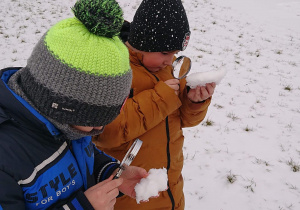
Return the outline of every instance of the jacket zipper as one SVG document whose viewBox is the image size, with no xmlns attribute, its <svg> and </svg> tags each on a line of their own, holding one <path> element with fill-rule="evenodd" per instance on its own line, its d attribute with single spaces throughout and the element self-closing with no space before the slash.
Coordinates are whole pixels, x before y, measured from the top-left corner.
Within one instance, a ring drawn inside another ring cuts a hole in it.
<svg viewBox="0 0 300 210">
<path fill-rule="evenodd" d="M 169 172 L 170 164 L 170 137 L 169 130 L 168 115 L 165 120 L 166 124 L 166 128 L 167 142 L 167 149 L 166 147 L 167 153 L 167 173 Z M 167 191 L 172 204 L 172 210 L 176 209 L 175 208 L 175 201 L 169 186 L 169 180 L 167 184 L 168 186 L 168 187 Z M 158 77 L 156 75 L 152 74 L 156 79 L 158 81 L 159 81 Z"/>
<path fill-rule="evenodd" d="M 170 165 L 170 139 L 169 130 L 168 115 L 166 118 L 166 127 L 167 143 L 167 161 L 168 159 L 167 168 L 167 172 L 169 171 Z M 172 203 L 172 210 L 174 210 L 175 206 L 175 203 L 174 198 L 171 191 L 169 185 L 169 181 L 168 184 L 168 189 L 167 191 L 169 196 Z"/>
</svg>

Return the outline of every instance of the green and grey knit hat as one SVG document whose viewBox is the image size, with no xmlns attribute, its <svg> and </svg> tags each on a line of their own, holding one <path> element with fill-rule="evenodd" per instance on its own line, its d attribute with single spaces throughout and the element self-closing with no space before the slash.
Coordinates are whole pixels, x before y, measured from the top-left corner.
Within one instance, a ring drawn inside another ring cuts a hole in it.
<svg viewBox="0 0 300 210">
<path fill-rule="evenodd" d="M 85 126 L 100 126 L 108 124 L 118 115 L 123 104 L 129 93 L 132 79 L 132 73 L 129 64 L 129 54 L 127 49 L 118 36 L 120 30 L 123 22 L 123 13 L 118 3 L 114 0 L 78 0 L 72 9 L 76 17 L 63 20 L 58 23 L 48 30 L 35 47 L 27 63 L 20 76 L 19 84 L 28 98 L 42 114 L 63 124 L 67 124 Z"/>
</svg>

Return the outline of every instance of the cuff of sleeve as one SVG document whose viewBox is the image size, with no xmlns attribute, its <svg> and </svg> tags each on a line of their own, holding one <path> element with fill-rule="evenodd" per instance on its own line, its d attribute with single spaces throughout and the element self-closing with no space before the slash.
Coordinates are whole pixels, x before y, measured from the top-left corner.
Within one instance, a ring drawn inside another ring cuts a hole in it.
<svg viewBox="0 0 300 210">
<path fill-rule="evenodd" d="M 209 106 L 211 101 L 211 97 L 203 101 L 197 102 L 193 102 L 188 99 L 188 103 L 187 101 L 188 107 L 192 110 L 197 110 L 201 111 L 205 109 Z"/>
<path fill-rule="evenodd" d="M 123 196 L 124 194 L 123 193 L 119 191 L 119 195 L 116 197 L 118 198 Z"/>
<path fill-rule="evenodd" d="M 189 109 L 197 111 L 202 111 L 206 109 L 210 104 L 212 97 L 209 97 L 208 99 L 198 102 L 194 102 L 189 99 L 187 95 L 188 91 L 189 93 L 190 87 L 188 86 L 186 86 L 186 91 L 184 91 L 184 95 L 183 97 L 187 100 L 184 100 L 184 106 L 187 106 Z"/>
<path fill-rule="evenodd" d="M 110 162 L 108 163 L 102 168 L 97 177 L 97 183 L 98 183 L 108 178 L 109 178 L 109 177 L 114 171 L 116 169 L 120 166 L 120 164 L 116 162 Z"/>
<path fill-rule="evenodd" d="M 203 103 L 208 99 L 202 101 L 196 102 L 190 101 L 194 104 L 199 104 Z"/>
</svg>

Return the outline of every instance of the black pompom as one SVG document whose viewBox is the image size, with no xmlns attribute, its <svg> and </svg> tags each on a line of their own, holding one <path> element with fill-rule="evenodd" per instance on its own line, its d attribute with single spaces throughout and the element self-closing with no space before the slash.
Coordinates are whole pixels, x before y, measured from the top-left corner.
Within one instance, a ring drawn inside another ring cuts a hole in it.
<svg viewBox="0 0 300 210">
<path fill-rule="evenodd" d="M 120 31 L 119 37 L 120 37 L 124 44 L 126 41 L 128 41 L 128 39 L 130 32 L 130 22 L 129 22 L 125 20 L 124 21 L 124 22 Z"/>
</svg>

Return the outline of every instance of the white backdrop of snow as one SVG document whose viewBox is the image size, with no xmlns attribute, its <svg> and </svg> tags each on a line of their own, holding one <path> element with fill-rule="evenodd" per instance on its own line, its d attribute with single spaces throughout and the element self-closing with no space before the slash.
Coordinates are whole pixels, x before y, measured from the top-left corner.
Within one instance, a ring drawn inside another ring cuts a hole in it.
<svg viewBox="0 0 300 210">
<path fill-rule="evenodd" d="M 186 209 L 193 210 L 205 209 L 214 210 L 300 210 L 300 171 L 294 172 L 292 166 L 299 166 L 300 162 L 300 18 L 300 0 L 183 0 L 189 19 L 191 31 L 191 40 L 183 54 L 190 57 L 193 63 L 191 73 L 224 69 L 228 72 L 221 83 L 217 86 L 205 120 L 199 125 L 192 128 L 185 128 L 184 158 L 183 178 L 185 182 L 184 189 L 186 201 Z M 76 0 L 59 1 L 55 0 L 1 0 L 0 5 L 1 9 L 0 22 L 0 62 L 2 68 L 12 66 L 24 66 L 34 46 L 46 30 L 60 20 L 72 16 L 70 9 Z M 126 19 L 130 21 L 141 0 L 119 0 Z"/>
</svg>

